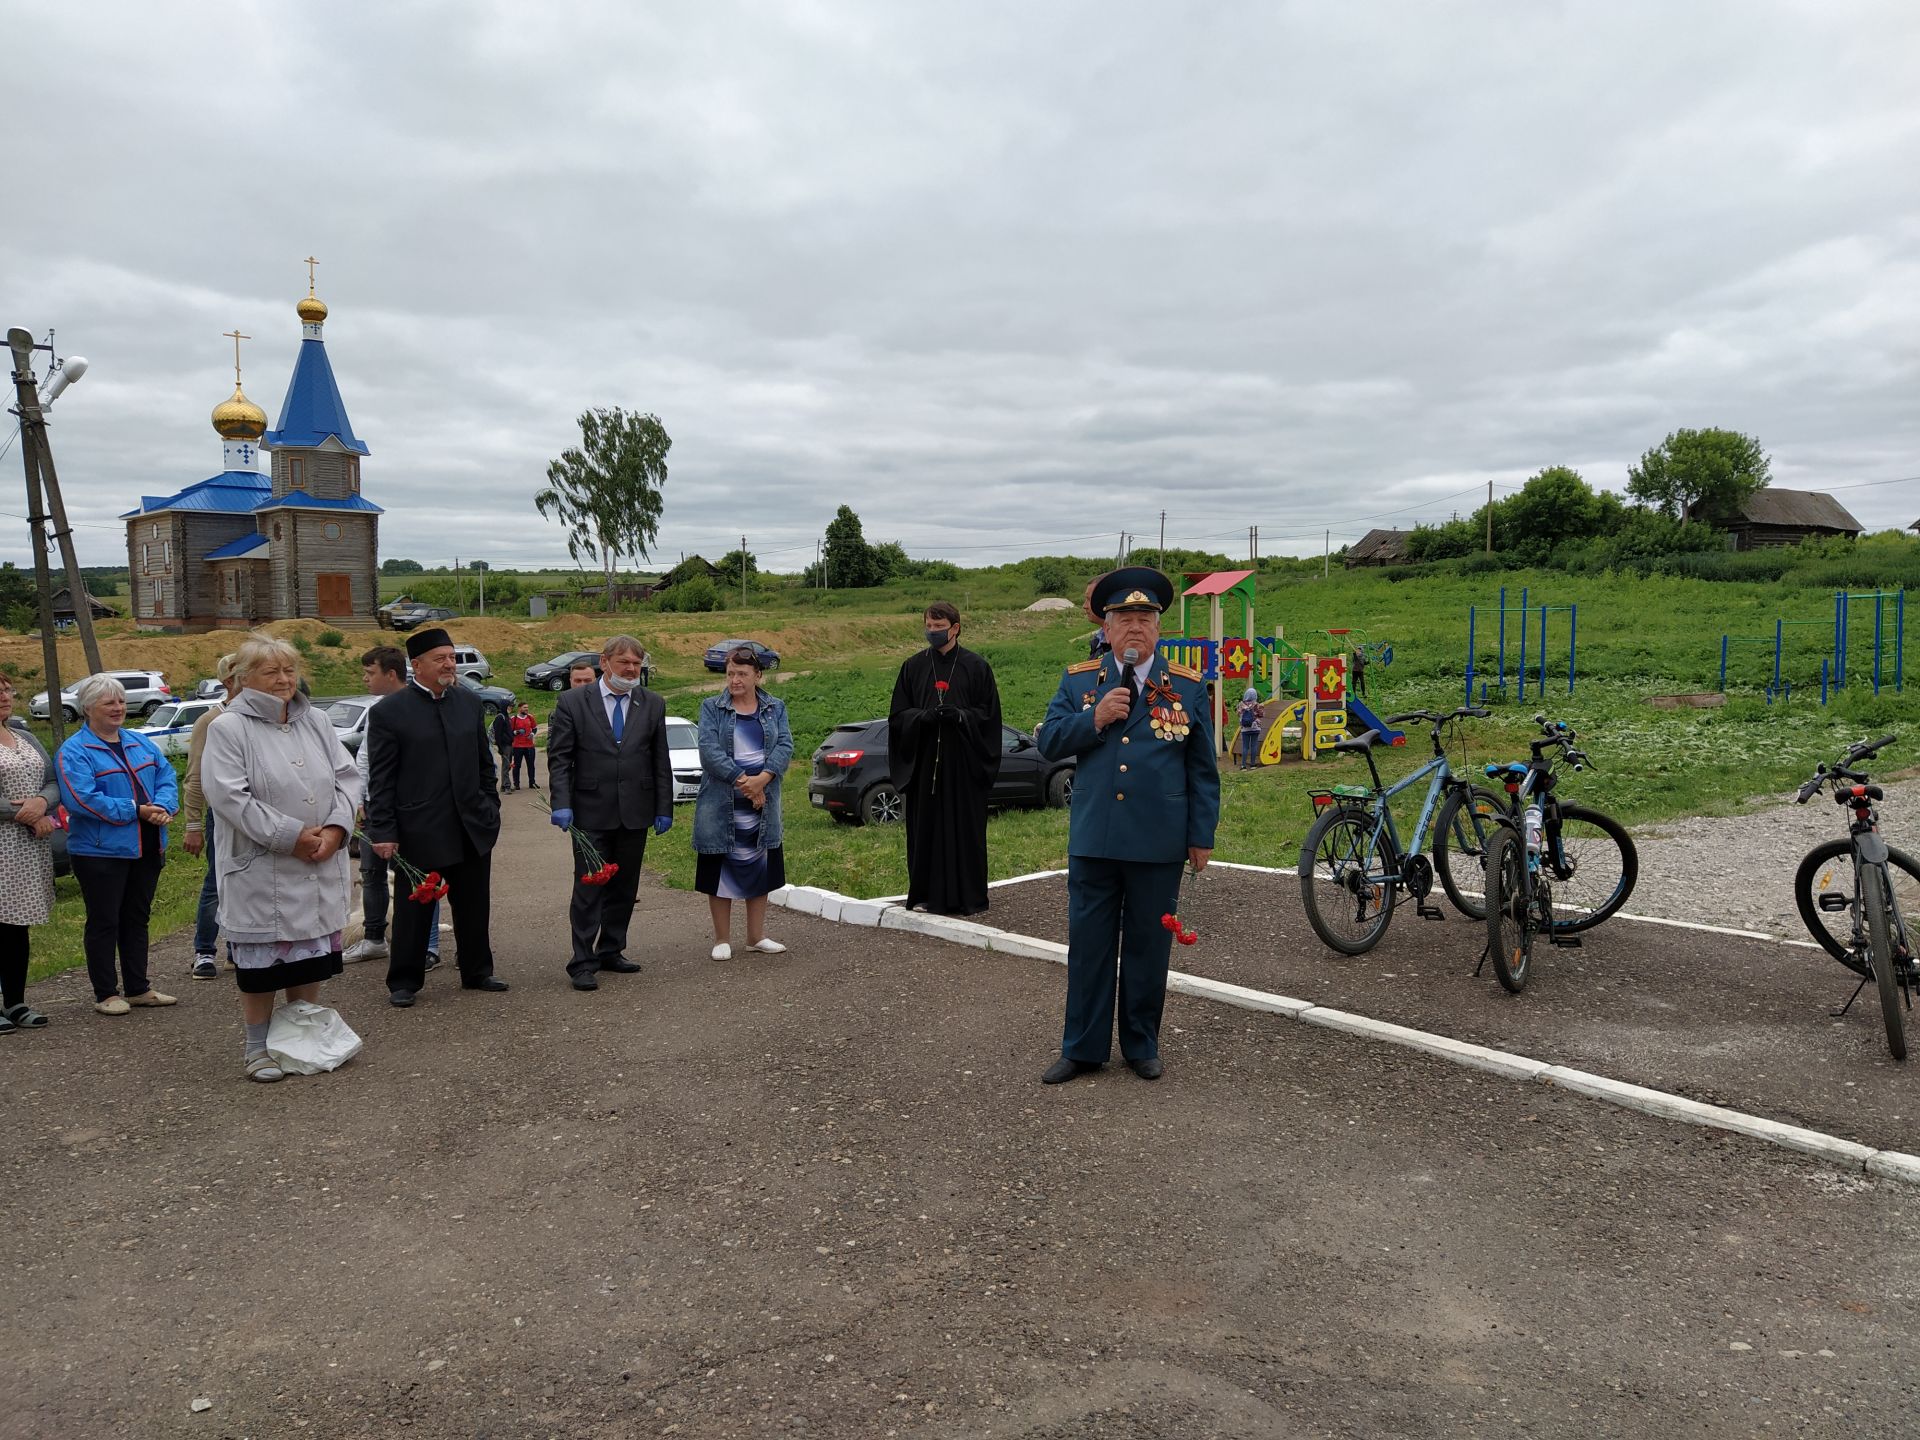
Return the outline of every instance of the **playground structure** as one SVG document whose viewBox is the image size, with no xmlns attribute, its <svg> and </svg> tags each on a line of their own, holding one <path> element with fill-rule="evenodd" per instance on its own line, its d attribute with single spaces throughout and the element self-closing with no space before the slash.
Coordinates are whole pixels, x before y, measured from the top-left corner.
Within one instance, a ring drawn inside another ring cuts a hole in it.
<svg viewBox="0 0 1920 1440">
<path fill-rule="evenodd" d="M 1221 754 L 1232 748 L 1233 732 L 1227 724 L 1241 689 L 1249 685 L 1266 692 L 1268 714 L 1259 751 L 1262 763 L 1277 763 L 1287 728 L 1298 726 L 1302 758 L 1309 758 L 1347 733 L 1350 722 L 1361 729 L 1378 728 L 1387 744 L 1404 744 L 1404 735 L 1387 727 L 1365 704 L 1347 693 L 1348 663 L 1346 654 L 1307 655 L 1287 641 L 1281 626 L 1270 637 L 1255 634 L 1255 571 L 1247 570 L 1186 574 L 1187 587 L 1180 597 L 1181 636 L 1161 638 L 1158 649 L 1164 658 L 1196 669 L 1210 685 L 1213 732 Z M 1337 650 L 1361 649 L 1373 664 L 1390 665 L 1393 657 L 1391 644 L 1369 642 L 1358 630 L 1314 631 L 1327 636 Z M 1207 601 L 1205 634 L 1194 635 L 1193 608 L 1195 600 Z M 1229 610 L 1235 611 L 1240 633 L 1227 635 Z"/>
<path fill-rule="evenodd" d="M 1529 647 L 1529 623 L 1536 619 L 1538 658 L 1535 674 L 1535 700 L 1543 700 L 1548 676 L 1548 621 L 1551 614 L 1564 612 L 1568 618 L 1567 628 L 1566 693 L 1571 696 L 1575 691 L 1578 605 L 1529 604 L 1529 589 L 1523 586 L 1518 606 L 1508 606 L 1508 588 L 1502 586 L 1498 607 L 1469 606 L 1467 650 L 1464 671 L 1466 704 L 1475 704 L 1474 685 L 1477 676 L 1480 680 L 1482 702 L 1490 698 L 1493 691 L 1504 700 L 1507 689 L 1507 615 L 1520 615 L 1516 670 L 1516 701 L 1524 703 L 1527 697 L 1527 671 Z M 1491 607 L 1498 616 L 1498 654 L 1496 678 L 1491 687 L 1476 662 L 1477 621 L 1480 613 Z"/>
<path fill-rule="evenodd" d="M 1833 620 L 1776 619 L 1773 636 L 1722 635 L 1718 689 L 1724 694 L 1734 647 L 1772 644 L 1773 652 L 1770 678 L 1763 691 L 1769 704 L 1790 699 L 1795 684 L 1787 673 L 1787 630 L 1802 627 L 1826 629 L 1831 624 L 1832 649 L 1821 657 L 1818 680 L 1821 705 L 1848 686 L 1848 668 L 1852 653 L 1851 613 L 1854 602 L 1872 601 L 1874 606 L 1871 683 L 1876 696 L 1888 682 L 1896 693 L 1904 693 L 1904 591 L 1836 592 Z M 1892 671 L 1890 679 L 1884 671 L 1888 600 L 1892 600 Z"/>
</svg>

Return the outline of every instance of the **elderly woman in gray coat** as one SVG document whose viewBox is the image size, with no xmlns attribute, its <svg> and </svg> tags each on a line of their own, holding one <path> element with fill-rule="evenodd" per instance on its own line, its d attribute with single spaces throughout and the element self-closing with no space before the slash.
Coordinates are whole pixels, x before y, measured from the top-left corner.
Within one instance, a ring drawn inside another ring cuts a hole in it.
<svg viewBox="0 0 1920 1440">
<path fill-rule="evenodd" d="M 244 1072 L 258 1082 L 284 1078 L 267 1053 L 266 1040 L 277 990 L 285 990 L 289 1001 L 317 1001 L 320 983 L 341 972 L 341 933 L 348 921 L 352 885 L 345 847 L 361 797 L 360 775 L 329 722 L 299 691 L 299 655 L 289 644 L 253 635 L 235 652 L 234 677 L 242 689 L 208 728 L 202 760 L 203 787 L 218 821 L 215 832 L 220 928 L 231 944 L 245 1022 Z"/>
</svg>

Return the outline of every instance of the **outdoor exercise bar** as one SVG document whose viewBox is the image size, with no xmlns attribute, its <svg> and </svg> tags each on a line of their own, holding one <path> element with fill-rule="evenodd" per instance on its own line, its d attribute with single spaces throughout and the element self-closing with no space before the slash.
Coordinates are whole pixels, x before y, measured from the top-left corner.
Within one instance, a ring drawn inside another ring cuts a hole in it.
<svg viewBox="0 0 1920 1440">
<path fill-rule="evenodd" d="M 1904 665 L 1904 591 L 1845 592 L 1836 591 L 1834 637 L 1833 689 L 1845 689 L 1850 630 L 1849 608 L 1852 601 L 1872 599 L 1875 604 L 1873 691 L 1878 696 L 1882 686 L 1882 657 L 1886 598 L 1894 599 L 1894 651 L 1893 684 L 1897 693 L 1903 693 Z"/>
<path fill-rule="evenodd" d="M 1507 606 L 1507 586 L 1500 589 L 1497 687 L 1502 693 L 1506 690 L 1505 654 L 1507 613 L 1517 613 L 1521 616 L 1517 674 L 1517 699 L 1524 702 L 1529 615 L 1537 611 L 1540 661 L 1536 674 L 1536 696 L 1544 700 L 1546 673 L 1546 638 L 1547 616 L 1550 611 L 1566 611 L 1569 615 L 1569 657 L 1567 671 L 1567 694 L 1574 694 L 1577 659 L 1577 604 L 1532 606 L 1528 604 L 1528 587 L 1523 587 L 1519 606 Z M 1465 703 L 1472 705 L 1474 681 L 1478 673 L 1475 664 L 1478 607 L 1469 606 L 1469 633 L 1465 671 Z M 1481 680 L 1482 696 L 1486 697 L 1486 682 Z"/>
</svg>

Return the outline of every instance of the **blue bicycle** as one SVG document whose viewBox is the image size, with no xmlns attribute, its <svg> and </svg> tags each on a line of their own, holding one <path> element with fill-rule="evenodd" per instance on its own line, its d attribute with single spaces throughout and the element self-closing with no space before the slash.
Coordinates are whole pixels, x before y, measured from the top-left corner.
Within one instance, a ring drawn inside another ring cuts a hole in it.
<svg viewBox="0 0 1920 1440">
<path fill-rule="evenodd" d="M 1372 751 L 1380 736 L 1373 729 L 1335 744 L 1332 749 L 1365 757 L 1373 786 L 1339 786 L 1309 793 L 1319 815 L 1303 842 L 1298 870 L 1304 908 L 1314 932 L 1330 947 L 1348 956 L 1366 953 L 1384 937 L 1402 888 L 1414 897 L 1420 918 L 1443 919 L 1443 911 L 1428 901 L 1438 870 L 1449 897 L 1480 890 L 1487 846 L 1500 825 L 1501 799 L 1452 771 L 1442 736 L 1443 728 L 1466 718 L 1486 718 L 1490 711 L 1470 705 L 1450 712 L 1418 711 L 1387 717 L 1385 723 L 1421 722 L 1430 724 L 1434 758 L 1390 787 L 1382 783 Z M 1393 798 L 1425 782 L 1428 790 L 1409 842 L 1403 845 L 1389 806 Z M 1422 852 L 1436 812 L 1443 816 L 1434 840 L 1432 861 Z"/>
</svg>

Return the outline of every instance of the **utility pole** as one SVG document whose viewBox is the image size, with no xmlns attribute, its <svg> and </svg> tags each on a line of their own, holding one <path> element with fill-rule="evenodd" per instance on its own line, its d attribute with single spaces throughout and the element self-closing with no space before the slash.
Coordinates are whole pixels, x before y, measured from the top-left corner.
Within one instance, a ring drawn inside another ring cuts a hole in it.
<svg viewBox="0 0 1920 1440">
<path fill-rule="evenodd" d="M 44 485 L 47 507 L 68 578 L 71 599 L 85 657 L 93 674 L 103 669 L 91 615 L 91 597 L 79 567 L 46 433 L 46 425 L 32 367 L 32 353 L 36 348 L 30 333 L 17 327 L 8 330 L 8 341 L 14 357 L 14 375 L 23 459 L 30 490 L 30 514 L 38 505 L 40 488 Z M 49 689 L 50 711 L 58 704 L 58 693 Z M 52 598 L 48 593 L 48 614 Z"/>
<path fill-rule="evenodd" d="M 1488 486 L 1488 495 L 1486 513 L 1486 554 L 1491 556 L 1493 552 L 1493 481 L 1490 475 Z"/>
<path fill-rule="evenodd" d="M 740 559 L 742 602 L 743 610 L 746 606 L 748 586 L 747 581 L 747 565 L 748 561 L 747 546 L 747 538 L 743 533 L 740 543 Z"/>
<path fill-rule="evenodd" d="M 460 557 L 455 557 L 453 569 L 456 582 L 456 607 L 464 610 L 464 571 Z"/>
<path fill-rule="evenodd" d="M 1165 531 L 1166 512 L 1164 508 L 1160 513 L 1159 558 L 1159 568 L 1164 569 Z"/>
<path fill-rule="evenodd" d="M 47 555 L 47 540 L 41 488 L 37 471 L 29 454 L 25 462 L 29 499 L 29 520 L 31 533 L 39 625 L 42 637 L 43 667 L 49 700 L 49 721 L 56 750 L 64 740 L 65 710 L 62 702 L 57 643 L 52 610 L 52 587 Z"/>
<path fill-rule="evenodd" d="M 485 601 L 484 592 L 486 572 L 483 562 L 476 561 L 476 570 L 478 593 L 478 612 L 481 616 L 485 616 Z"/>
<path fill-rule="evenodd" d="M 1329 578 L 1330 572 L 1330 529 L 1326 532 L 1323 544 L 1323 579 Z"/>
</svg>

